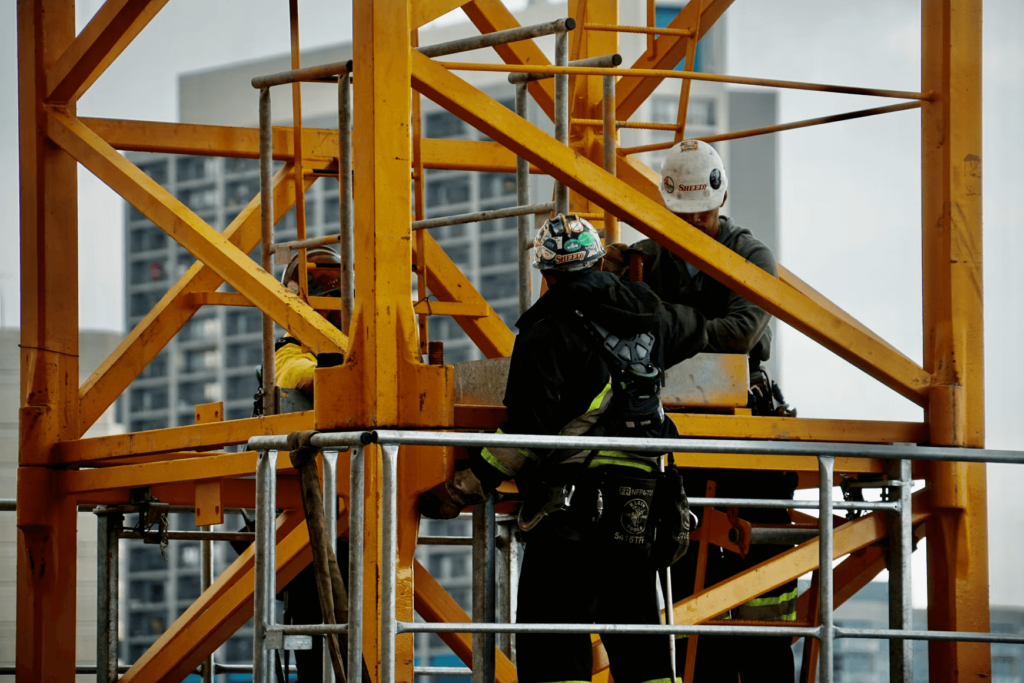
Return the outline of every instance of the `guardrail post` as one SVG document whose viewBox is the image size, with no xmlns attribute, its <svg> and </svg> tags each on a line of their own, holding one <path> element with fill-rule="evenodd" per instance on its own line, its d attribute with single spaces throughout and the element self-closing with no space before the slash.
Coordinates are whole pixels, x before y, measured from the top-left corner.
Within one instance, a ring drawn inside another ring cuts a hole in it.
<svg viewBox="0 0 1024 683">
<path fill-rule="evenodd" d="M 568 74 L 559 74 L 554 77 L 555 85 L 554 119 L 555 127 L 555 136 L 558 142 L 564 145 L 568 145 L 569 133 L 569 113 Z M 556 34 L 555 49 L 556 66 L 568 66 L 569 39 L 566 32 Z M 556 213 L 568 214 L 569 210 L 569 191 L 568 186 L 556 180 L 555 185 L 555 197 Z"/>
<path fill-rule="evenodd" d="M 496 599 L 495 620 L 499 623 L 512 623 L 516 612 L 516 589 L 518 584 L 519 552 L 519 544 L 515 537 L 516 524 L 514 518 L 500 522 L 498 536 L 503 554 L 496 567 Z M 515 636 L 512 632 L 497 635 L 496 646 L 511 661 L 515 662 Z"/>
<path fill-rule="evenodd" d="M 118 533 L 123 524 L 123 513 L 111 511 L 97 510 L 97 637 L 96 641 L 97 661 L 97 683 L 114 683 L 118 677 L 118 635 L 119 613 L 118 591 L 119 581 L 119 540 Z"/>
<path fill-rule="evenodd" d="M 834 457 L 827 455 L 819 455 L 819 606 L 821 635 L 820 640 L 820 683 L 833 683 L 834 635 L 833 591 L 833 485 Z"/>
<path fill-rule="evenodd" d="M 898 485 L 895 492 L 890 488 L 889 500 L 898 499 L 901 507 L 897 513 L 888 513 L 889 531 L 888 561 L 889 577 L 889 629 L 908 630 L 913 629 L 912 616 L 911 557 L 912 551 L 912 483 L 911 463 L 907 458 L 893 462 L 889 473 L 890 481 Z M 913 683 L 913 658 L 912 641 L 903 639 L 891 639 L 889 645 L 890 681 L 894 683 Z"/>
<path fill-rule="evenodd" d="M 365 495 L 364 476 L 364 448 L 360 446 L 353 446 L 350 452 L 349 545 L 348 589 L 349 605 L 347 665 L 346 672 L 349 683 L 361 683 L 362 671 L 362 657 L 363 572 Z"/>
<path fill-rule="evenodd" d="M 257 463 L 256 482 L 256 543 L 254 559 L 255 588 L 254 593 L 254 683 L 270 683 L 273 666 L 273 650 L 266 648 L 266 629 L 275 623 L 276 565 L 276 478 L 277 450 L 259 451 Z"/>
<path fill-rule="evenodd" d="M 532 304 L 530 253 L 527 248 L 532 239 L 534 216 L 530 214 L 525 214 L 518 217 L 518 240 L 520 247 L 518 255 L 519 297 L 519 314 L 522 315 Z M 521 206 L 530 205 L 530 192 L 529 161 L 517 155 L 516 175 L 517 193 L 517 203 Z M 515 99 L 516 112 L 524 121 L 528 121 L 528 103 L 527 82 L 522 82 L 515 85 L 516 94 Z"/>
<path fill-rule="evenodd" d="M 214 570 L 214 560 L 212 546 L 212 539 L 208 537 L 202 540 L 200 544 L 201 552 L 201 592 L 205 592 L 212 585 Z M 201 683 L 213 683 L 214 679 L 214 652 L 211 652 L 202 665 Z M 200 529 L 208 532 L 212 530 L 212 526 L 206 525 Z"/>
<path fill-rule="evenodd" d="M 396 581 L 398 542 L 397 519 L 397 460 L 399 445 L 382 445 L 382 495 L 383 499 L 381 581 L 382 606 L 381 615 L 381 683 L 394 683 L 397 628 L 396 603 Z"/>
<path fill-rule="evenodd" d="M 343 332 L 349 333 L 354 304 L 355 288 L 354 263 L 355 258 L 354 217 L 354 202 L 352 168 L 352 124 L 353 116 L 350 73 L 343 73 L 338 75 L 339 125 L 339 156 L 340 230 L 341 272 L 341 293 L 343 313 Z"/>
<path fill-rule="evenodd" d="M 271 100 L 270 88 L 260 89 L 259 98 L 260 186 L 261 218 L 261 267 L 269 273 L 273 274 L 272 258 L 274 223 L 273 194 L 273 154 Z M 276 414 L 275 395 L 275 354 L 274 321 L 265 311 L 262 315 L 262 373 L 263 411 L 264 415 Z"/>
<path fill-rule="evenodd" d="M 326 531 L 332 545 L 336 550 L 337 542 L 338 493 L 337 488 L 337 470 L 338 452 L 323 450 L 322 454 L 323 484 L 323 498 Z M 325 642 L 322 653 L 323 683 L 335 683 L 334 672 L 329 650 Z"/>
<path fill-rule="evenodd" d="M 484 503 L 473 506 L 473 622 L 478 623 L 493 623 L 495 619 L 495 539 L 496 533 L 494 496 L 490 496 Z M 495 633 L 474 633 L 473 638 L 472 683 L 493 683 L 495 663 Z"/>
</svg>

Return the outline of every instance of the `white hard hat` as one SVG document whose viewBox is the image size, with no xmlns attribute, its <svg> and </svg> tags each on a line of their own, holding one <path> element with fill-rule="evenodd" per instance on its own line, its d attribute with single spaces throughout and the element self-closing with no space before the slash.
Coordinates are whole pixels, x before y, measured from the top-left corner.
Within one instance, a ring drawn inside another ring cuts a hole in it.
<svg viewBox="0 0 1024 683">
<path fill-rule="evenodd" d="M 660 190 L 667 208 L 674 213 L 698 213 L 718 208 L 723 204 L 728 183 L 722 159 L 713 147 L 702 141 L 684 140 L 668 150 L 662 164 Z"/>
</svg>

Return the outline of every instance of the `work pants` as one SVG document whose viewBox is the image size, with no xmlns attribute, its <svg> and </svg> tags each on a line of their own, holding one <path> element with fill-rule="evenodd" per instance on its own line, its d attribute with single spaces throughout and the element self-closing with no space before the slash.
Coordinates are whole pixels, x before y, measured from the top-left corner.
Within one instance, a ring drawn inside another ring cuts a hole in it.
<svg viewBox="0 0 1024 683">
<path fill-rule="evenodd" d="M 791 636 L 699 636 L 698 641 L 694 683 L 744 682 L 791 683 L 795 680 L 795 668 Z M 715 498 L 792 498 L 795 490 L 795 475 L 779 473 L 684 469 L 684 482 L 689 497 L 705 497 L 708 479 L 717 483 Z M 712 544 L 709 549 L 704 587 L 709 587 L 786 551 L 790 547 L 779 545 L 752 545 L 745 558 Z M 687 553 L 672 569 L 673 600 L 677 602 L 693 594 L 700 545 L 693 541 Z M 786 510 L 742 508 L 739 512 L 741 518 L 752 523 L 785 524 L 791 522 Z M 676 659 L 678 676 L 684 675 L 688 638 L 676 639 Z M 788 594 L 796 590 L 797 584 L 795 580 L 766 593 L 761 597 L 770 597 Z M 702 520 L 704 508 L 693 508 L 695 514 Z"/>
<path fill-rule="evenodd" d="M 518 610 L 516 621 L 520 623 L 579 623 L 660 624 L 656 588 L 656 572 L 645 563 L 627 560 L 602 551 L 600 545 L 585 534 L 575 541 L 551 531 L 557 527 L 558 518 L 566 512 L 552 514 L 527 536 L 518 592 Z M 590 682 L 592 673 L 592 643 L 588 634 L 524 634 L 517 634 L 518 679 L 520 683 L 542 683 L 578 681 Z M 602 638 L 616 683 L 668 682 L 672 679 L 668 635 L 625 635 L 605 634 Z"/>
</svg>

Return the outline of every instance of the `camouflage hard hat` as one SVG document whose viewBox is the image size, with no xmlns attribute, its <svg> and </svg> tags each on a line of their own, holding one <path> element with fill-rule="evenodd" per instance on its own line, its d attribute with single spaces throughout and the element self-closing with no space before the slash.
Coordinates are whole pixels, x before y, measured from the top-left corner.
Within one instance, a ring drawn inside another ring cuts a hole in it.
<svg viewBox="0 0 1024 683">
<path fill-rule="evenodd" d="M 590 223 L 574 214 L 559 214 L 545 221 L 534 241 L 535 257 L 533 263 L 534 267 L 540 270 L 576 271 L 590 268 L 605 255 L 606 251 L 596 230 Z"/>
</svg>

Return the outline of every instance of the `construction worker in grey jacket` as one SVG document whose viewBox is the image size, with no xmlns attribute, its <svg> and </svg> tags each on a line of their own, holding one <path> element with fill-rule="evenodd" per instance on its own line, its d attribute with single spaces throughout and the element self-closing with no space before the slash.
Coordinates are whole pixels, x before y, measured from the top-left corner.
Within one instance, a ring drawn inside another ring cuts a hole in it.
<svg viewBox="0 0 1024 683">
<path fill-rule="evenodd" d="M 771 355 L 770 314 L 655 242 L 647 239 L 627 248 L 623 245 L 610 245 L 606 259 L 610 269 L 625 271 L 630 252 L 643 254 L 643 280 L 663 301 L 689 306 L 706 316 L 707 341 L 704 353 L 740 353 L 748 355 L 751 381 L 748 406 L 755 415 L 795 415 L 762 365 Z M 704 142 L 687 140 L 669 149 L 662 165 L 660 191 L 667 208 L 685 221 L 775 277 L 778 273 L 774 253 L 748 230 L 719 213 L 728 196 L 728 176 L 717 150 Z M 700 638 L 695 681 L 794 681 L 794 664 L 789 637 Z M 717 482 L 717 497 L 756 498 L 793 498 L 797 479 L 794 473 L 684 469 L 685 488 L 693 496 L 703 495 L 709 479 Z M 796 616 L 796 584 L 795 580 L 730 611 L 725 618 L 764 621 L 793 621 Z M 785 546 L 756 545 L 743 557 L 714 546 L 709 554 L 706 587 L 784 552 Z M 673 597 L 678 602 L 693 593 L 698 552 L 691 552 L 672 569 Z M 741 518 L 754 523 L 788 524 L 790 520 L 786 510 L 741 509 Z M 686 640 L 678 640 L 676 669 L 682 673 L 686 655 Z M 738 648 L 746 655 L 734 656 Z"/>
</svg>

